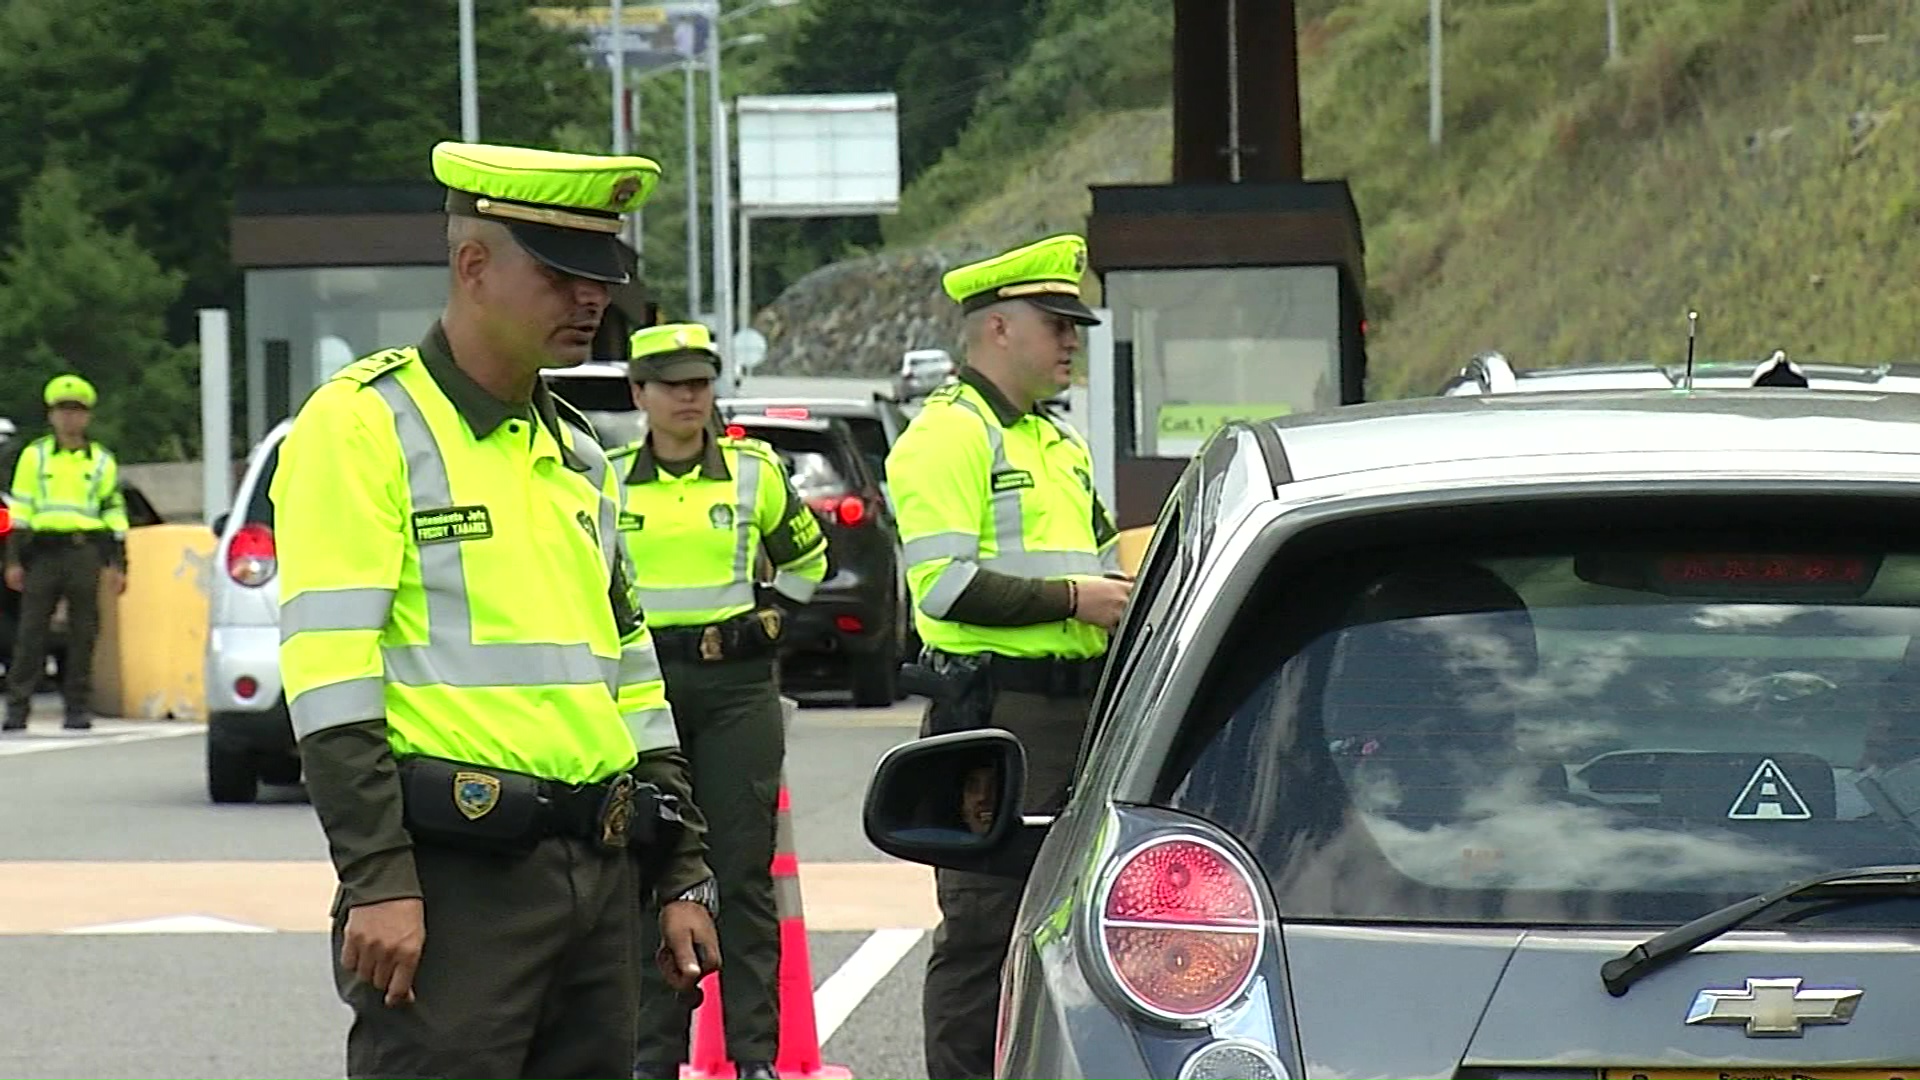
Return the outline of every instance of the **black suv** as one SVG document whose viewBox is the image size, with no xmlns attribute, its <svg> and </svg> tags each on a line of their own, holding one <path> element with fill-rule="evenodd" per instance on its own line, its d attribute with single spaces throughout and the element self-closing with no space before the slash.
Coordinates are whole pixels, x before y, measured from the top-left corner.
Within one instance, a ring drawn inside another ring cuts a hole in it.
<svg viewBox="0 0 1920 1080">
<path fill-rule="evenodd" d="M 785 464 L 796 491 L 817 513 L 829 542 L 829 574 L 810 601 L 789 617 L 782 653 L 782 681 L 791 689 L 808 690 L 850 685 L 855 705 L 887 706 L 899 699 L 898 670 L 911 648 L 911 621 L 896 523 L 874 471 L 846 420 L 834 418 L 734 415 L 728 421 L 728 434 L 758 439 L 774 447 Z"/>
<path fill-rule="evenodd" d="M 721 398 L 715 406 L 722 419 L 760 416 L 794 420 L 839 419 L 846 423 L 873 477 L 879 482 L 882 494 L 886 495 L 885 461 L 893 444 L 904 431 L 910 419 L 895 401 L 877 393 L 868 398 Z"/>
</svg>

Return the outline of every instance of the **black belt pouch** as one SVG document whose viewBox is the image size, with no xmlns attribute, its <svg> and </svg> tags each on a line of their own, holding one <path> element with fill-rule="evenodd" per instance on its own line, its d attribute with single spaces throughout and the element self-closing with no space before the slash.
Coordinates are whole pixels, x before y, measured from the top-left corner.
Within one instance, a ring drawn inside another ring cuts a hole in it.
<svg viewBox="0 0 1920 1080">
<path fill-rule="evenodd" d="M 545 801 L 541 790 L 544 782 L 535 776 L 432 757 L 412 757 L 400 762 L 399 770 L 405 808 L 405 825 L 416 841 L 485 852 L 523 853 L 532 849 L 545 834 Z"/>
</svg>

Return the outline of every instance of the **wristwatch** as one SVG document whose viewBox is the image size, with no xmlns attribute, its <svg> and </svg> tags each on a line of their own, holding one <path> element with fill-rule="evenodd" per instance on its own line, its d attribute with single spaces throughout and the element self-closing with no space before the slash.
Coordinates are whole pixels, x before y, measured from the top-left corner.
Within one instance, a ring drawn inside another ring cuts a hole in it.
<svg viewBox="0 0 1920 1080">
<path fill-rule="evenodd" d="M 690 887 L 672 898 L 671 902 L 685 901 L 698 903 L 707 910 L 710 916 L 717 918 L 719 901 L 715 878 L 709 877 Z"/>
</svg>

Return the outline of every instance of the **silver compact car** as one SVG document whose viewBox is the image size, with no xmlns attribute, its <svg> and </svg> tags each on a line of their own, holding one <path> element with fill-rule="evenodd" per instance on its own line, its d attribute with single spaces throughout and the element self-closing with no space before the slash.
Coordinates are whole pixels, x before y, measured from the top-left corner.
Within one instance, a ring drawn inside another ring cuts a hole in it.
<svg viewBox="0 0 1920 1080">
<path fill-rule="evenodd" d="M 209 797 L 215 803 L 255 802 L 260 782 L 284 785 L 299 783 L 301 768 L 280 675 L 278 581 L 273 509 L 269 494 L 279 449 L 293 422 L 277 424 L 251 452 L 231 509 L 210 523 L 218 538 L 214 551 L 205 674 L 208 715 L 206 775 Z"/>
<path fill-rule="evenodd" d="M 1112 650 L 1067 806 L 1055 817 L 999 811 L 978 833 L 960 823 L 961 789 L 980 767 L 998 777 L 998 808 L 1019 806 L 1026 753 L 997 728 L 933 736 L 894 748 L 877 765 L 864 810 L 866 834 L 885 853 L 937 867 L 1030 876 L 1005 967 L 997 1077 L 1479 1078 L 1911 1077 L 1920 1064 L 1920 636 L 1920 404 L 1908 395 L 1776 389 L 1498 395 L 1373 404 L 1223 428 L 1189 465 L 1163 512 Z"/>
</svg>

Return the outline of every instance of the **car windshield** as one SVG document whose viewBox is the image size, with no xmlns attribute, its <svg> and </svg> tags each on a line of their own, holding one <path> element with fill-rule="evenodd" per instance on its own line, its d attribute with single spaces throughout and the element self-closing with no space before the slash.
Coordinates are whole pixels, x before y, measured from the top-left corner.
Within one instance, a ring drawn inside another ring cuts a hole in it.
<svg viewBox="0 0 1920 1080">
<path fill-rule="evenodd" d="M 1411 552 L 1334 575 L 1327 619 L 1303 646 L 1263 662 L 1221 706 L 1230 711 L 1172 790 L 1171 804 L 1224 823 L 1254 847 L 1272 879 L 1280 909 L 1299 919 L 1538 924 L 1672 924 L 1791 880 L 1858 865 L 1920 861 L 1920 733 L 1920 554 L 1863 555 L 1849 550 L 1715 552 L 1676 547 L 1434 557 Z M 1910 925 L 1916 904 L 1907 900 L 1879 914 Z"/>
</svg>

